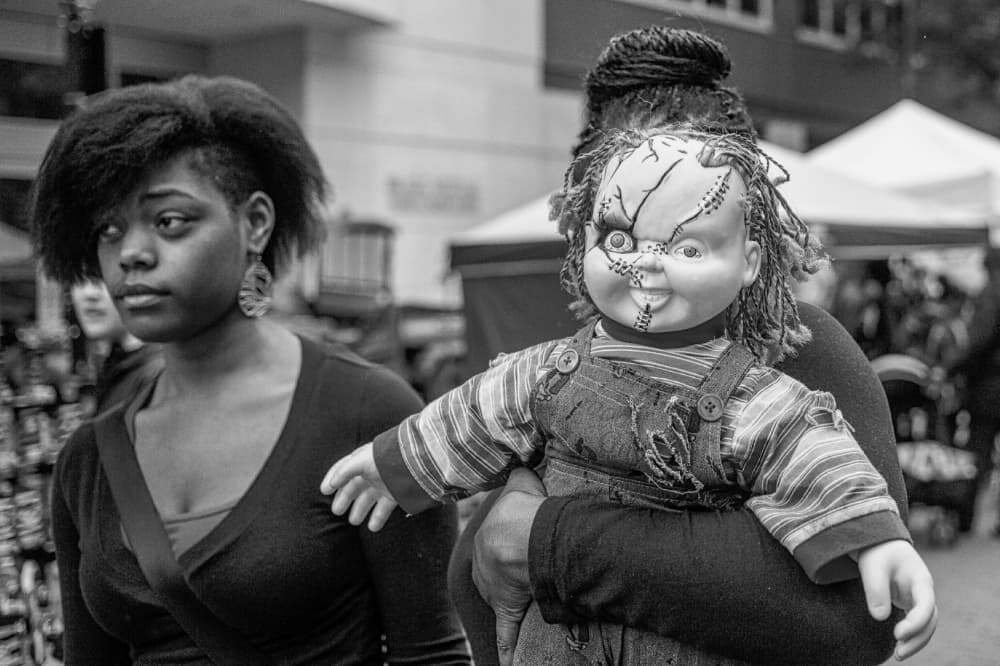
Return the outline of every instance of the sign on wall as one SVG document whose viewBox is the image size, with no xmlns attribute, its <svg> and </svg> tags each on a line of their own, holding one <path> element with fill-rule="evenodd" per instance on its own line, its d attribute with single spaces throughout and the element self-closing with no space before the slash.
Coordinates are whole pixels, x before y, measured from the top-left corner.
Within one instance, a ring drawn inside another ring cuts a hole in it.
<svg viewBox="0 0 1000 666">
<path fill-rule="evenodd" d="M 426 213 L 466 215 L 479 213 L 480 201 L 480 188 L 476 182 L 452 177 L 417 174 L 408 176 L 390 176 L 387 183 L 389 207 L 395 212 L 412 213 Z"/>
</svg>

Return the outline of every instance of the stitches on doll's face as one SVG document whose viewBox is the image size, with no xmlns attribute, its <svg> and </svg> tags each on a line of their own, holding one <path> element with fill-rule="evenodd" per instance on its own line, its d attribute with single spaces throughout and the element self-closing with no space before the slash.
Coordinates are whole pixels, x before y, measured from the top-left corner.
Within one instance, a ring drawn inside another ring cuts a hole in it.
<svg viewBox="0 0 1000 666">
<path fill-rule="evenodd" d="M 722 312 L 736 297 L 748 274 L 750 283 L 756 275 L 759 249 L 755 243 L 746 241 L 742 202 L 746 188 L 733 166 L 723 162 L 705 166 L 698 156 L 706 149 L 702 142 L 682 136 L 657 135 L 611 159 L 596 194 L 594 213 L 586 229 L 587 249 L 584 259 L 584 278 L 591 298 L 602 313 L 638 331 L 671 331 L 692 327 Z"/>
</svg>

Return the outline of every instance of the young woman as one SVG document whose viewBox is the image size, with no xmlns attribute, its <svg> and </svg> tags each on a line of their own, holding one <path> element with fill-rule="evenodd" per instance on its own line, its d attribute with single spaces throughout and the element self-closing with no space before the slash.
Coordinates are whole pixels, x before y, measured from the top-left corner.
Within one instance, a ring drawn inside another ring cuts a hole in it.
<svg viewBox="0 0 1000 666">
<path fill-rule="evenodd" d="M 75 432 L 56 464 L 52 509 L 63 600 L 66 663 L 469 663 L 464 638 L 444 591 L 445 564 L 456 533 L 455 513 L 442 510 L 416 520 L 398 519 L 376 536 L 332 515 L 317 485 L 330 463 L 420 406 L 415 393 L 399 378 L 344 351 L 320 346 L 262 318 L 271 274 L 295 251 L 309 250 L 322 237 L 319 213 L 327 187 L 317 160 L 292 117 L 260 88 L 236 79 L 187 77 L 176 82 L 127 88 L 102 94 L 64 122 L 48 150 L 37 179 L 33 214 L 38 247 L 46 270 L 67 283 L 92 275 L 105 280 L 127 329 L 141 339 L 162 344 L 163 369 L 123 404 Z"/>
<path fill-rule="evenodd" d="M 511 663 L 520 620 L 533 598 L 547 622 L 568 624 L 595 619 L 651 631 L 729 658 L 755 663 L 810 664 L 876 664 L 891 656 L 894 647 L 893 622 L 876 622 L 868 616 L 862 588 L 855 580 L 818 587 L 805 576 L 792 557 L 772 540 L 749 511 L 669 513 L 625 508 L 606 501 L 563 497 L 545 498 L 539 482 L 519 469 L 505 493 L 492 495 L 469 524 L 454 553 L 448 581 L 479 664 Z M 610 128 L 649 128 L 672 122 L 689 122 L 709 131 L 755 135 L 746 107 L 737 91 L 721 86 L 731 66 L 723 45 L 699 33 L 656 26 L 619 35 L 611 41 L 586 79 L 587 120 L 573 157 L 587 153 Z M 820 310 L 799 303 L 799 313 L 813 339 L 777 367 L 812 389 L 831 391 L 869 459 L 885 479 L 903 517 L 907 512 L 886 399 L 862 352 L 837 322 Z M 898 657 L 906 657 L 924 646 L 933 630 L 900 645 Z M 637 534 L 670 535 L 664 539 L 635 538 Z"/>
</svg>

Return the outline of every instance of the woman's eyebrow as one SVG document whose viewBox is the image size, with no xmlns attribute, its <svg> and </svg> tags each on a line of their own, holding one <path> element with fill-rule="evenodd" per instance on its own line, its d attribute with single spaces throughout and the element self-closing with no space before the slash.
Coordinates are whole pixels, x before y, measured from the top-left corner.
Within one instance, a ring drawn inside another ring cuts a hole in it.
<svg viewBox="0 0 1000 666">
<path fill-rule="evenodd" d="M 197 198 L 183 190 L 171 187 L 167 187 L 149 190 L 145 192 L 139 197 L 141 204 L 151 200 L 156 200 L 166 198 L 172 196 L 179 196 L 193 200 Z"/>
</svg>

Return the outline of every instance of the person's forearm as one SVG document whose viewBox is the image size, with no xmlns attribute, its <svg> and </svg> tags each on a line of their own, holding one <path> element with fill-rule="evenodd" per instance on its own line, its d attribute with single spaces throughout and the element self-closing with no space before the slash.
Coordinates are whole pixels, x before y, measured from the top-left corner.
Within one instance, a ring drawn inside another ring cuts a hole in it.
<svg viewBox="0 0 1000 666">
<path fill-rule="evenodd" d="M 469 664 L 471 660 L 459 620 L 452 610 L 446 591 L 446 570 L 449 556 L 457 535 L 457 517 L 455 506 L 443 506 L 418 516 L 408 517 L 395 513 L 381 533 L 372 533 L 360 527 L 359 535 L 375 594 L 386 639 L 385 661 L 390 664 Z"/>
<path fill-rule="evenodd" d="M 580 618 L 598 618 L 657 633 L 739 659 L 763 663 L 880 663 L 892 654 L 892 622 L 877 623 L 868 616 L 861 587 L 857 582 L 820 586 L 812 583 L 794 560 L 747 511 L 678 513 L 631 509 L 583 498 L 552 498 L 545 501 L 534 520 L 530 544 L 530 567 L 533 591 L 547 622 L 571 622 Z M 662 539 L 635 539 L 636 534 L 664 535 Z"/>
</svg>

